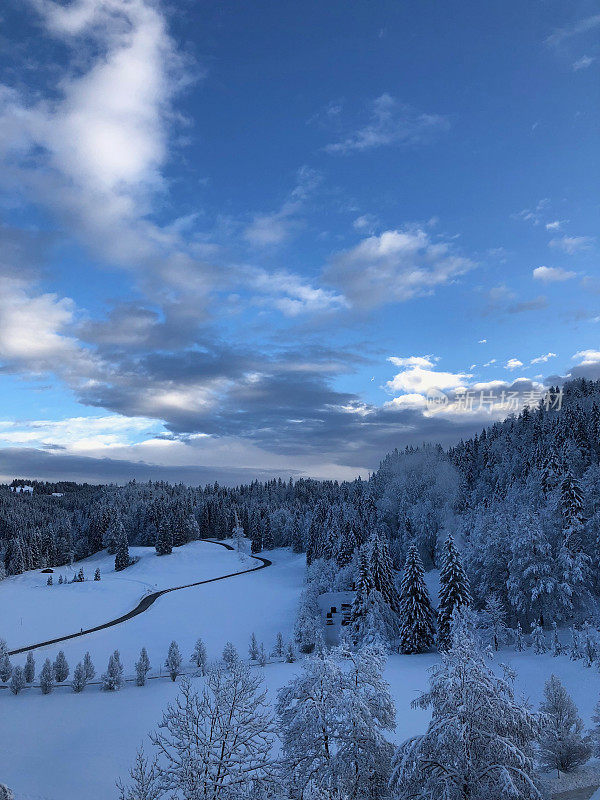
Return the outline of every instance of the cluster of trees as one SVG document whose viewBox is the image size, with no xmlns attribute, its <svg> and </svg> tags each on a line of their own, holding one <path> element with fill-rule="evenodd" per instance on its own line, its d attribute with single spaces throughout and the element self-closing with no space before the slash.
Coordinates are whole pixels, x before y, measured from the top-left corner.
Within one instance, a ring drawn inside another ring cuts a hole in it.
<svg viewBox="0 0 600 800">
<path fill-rule="evenodd" d="M 160 800 L 164 798 L 193 798 L 275 800 L 307 798 L 322 800 L 416 800 L 503 800 L 506 796 L 540 800 L 544 796 L 536 775 L 537 764 L 546 770 L 571 771 L 600 751 L 600 702 L 594 718 L 595 728 L 586 733 L 574 702 L 555 675 L 546 682 L 543 701 L 537 713 L 515 697 L 511 672 L 493 670 L 480 646 L 470 611 L 453 614 L 449 644 L 431 673 L 429 689 L 414 701 L 412 706 L 431 710 L 431 720 L 425 733 L 395 748 L 387 738 L 395 728 L 395 708 L 384 677 L 385 649 L 378 643 L 355 645 L 349 631 L 339 646 L 328 651 L 319 638 L 312 653 L 303 660 L 300 671 L 278 691 L 273 714 L 261 678 L 227 645 L 221 661 L 205 668 L 205 682 L 198 691 L 185 677 L 177 700 L 168 706 L 157 729 L 150 734 L 151 755 L 139 751 L 127 785 L 119 783 L 121 800 Z M 280 753 L 275 753 L 274 740 L 280 741 Z"/>
</svg>

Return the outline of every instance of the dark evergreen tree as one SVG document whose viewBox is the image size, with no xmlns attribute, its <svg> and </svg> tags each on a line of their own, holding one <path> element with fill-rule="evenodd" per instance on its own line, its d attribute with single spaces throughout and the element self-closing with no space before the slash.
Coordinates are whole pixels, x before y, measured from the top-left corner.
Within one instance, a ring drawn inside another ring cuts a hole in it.
<svg viewBox="0 0 600 800">
<path fill-rule="evenodd" d="M 170 554 L 172 553 L 173 543 L 173 539 L 171 527 L 169 521 L 164 515 L 159 524 L 155 547 L 158 556 Z"/>
<path fill-rule="evenodd" d="M 115 571 L 121 571 L 127 568 L 131 564 L 127 535 L 121 521 L 119 520 L 115 527 Z"/>
<path fill-rule="evenodd" d="M 380 592 L 386 602 L 394 612 L 398 612 L 399 606 L 399 602 L 398 593 L 396 589 L 392 561 L 389 550 L 387 539 L 379 533 L 373 535 L 370 542 L 370 557 L 371 573 L 375 589 Z"/>
<path fill-rule="evenodd" d="M 451 633 L 452 619 L 454 612 L 470 606 L 472 602 L 469 583 L 458 551 L 455 545 L 453 537 L 449 535 L 445 542 L 443 550 L 443 561 L 440 573 L 440 584 L 438 610 L 438 647 L 443 650 L 447 649 L 451 643 Z"/>
<path fill-rule="evenodd" d="M 435 632 L 434 615 L 424 577 L 424 571 L 422 563 L 415 545 L 411 545 L 408 551 L 401 583 L 399 600 L 400 640 L 399 646 L 400 652 L 408 654 L 425 652 L 431 648 L 435 639 Z"/>
</svg>

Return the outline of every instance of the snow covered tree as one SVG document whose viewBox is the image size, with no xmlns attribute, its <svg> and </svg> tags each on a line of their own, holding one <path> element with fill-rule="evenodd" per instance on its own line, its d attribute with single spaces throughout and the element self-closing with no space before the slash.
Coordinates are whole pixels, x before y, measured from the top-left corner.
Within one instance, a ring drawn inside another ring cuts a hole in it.
<svg viewBox="0 0 600 800">
<path fill-rule="evenodd" d="M 258 650 L 258 655 L 257 660 L 259 665 L 264 668 L 268 662 L 267 655 L 263 643 L 261 643 Z"/>
<path fill-rule="evenodd" d="M 106 672 L 102 674 L 101 678 L 102 682 L 102 689 L 106 691 L 115 691 L 121 689 L 124 681 L 123 676 L 123 666 L 120 659 L 120 655 L 118 650 L 115 650 L 111 656 L 110 656 Z"/>
<path fill-rule="evenodd" d="M 590 737 L 583 735 L 583 722 L 579 717 L 575 704 L 557 677 L 552 675 L 545 685 L 544 692 L 544 700 L 540 706 L 544 721 L 542 736 L 540 742 L 540 758 L 543 768 L 549 770 L 555 769 L 559 772 L 571 772 L 579 766 L 587 762 L 591 756 L 592 750 Z"/>
<path fill-rule="evenodd" d="M 370 571 L 372 578 L 374 588 L 379 591 L 385 601 L 393 611 L 397 613 L 399 609 L 399 600 L 396 588 L 392 561 L 387 540 L 381 533 L 376 533 L 371 538 L 369 545 Z"/>
<path fill-rule="evenodd" d="M 91 660 L 90 652 L 86 652 L 84 656 L 83 663 L 84 668 L 87 682 L 91 681 L 95 676 L 95 669 Z"/>
<path fill-rule="evenodd" d="M 128 541 L 126 532 L 121 520 L 118 520 L 115 531 L 115 546 L 116 550 L 115 555 L 115 571 L 121 571 L 130 566 L 131 561 L 129 551 Z"/>
<path fill-rule="evenodd" d="M 558 630 L 556 622 L 553 623 L 552 639 L 551 648 L 553 657 L 557 657 L 563 653 L 563 647 L 561 641 L 559 637 Z"/>
<path fill-rule="evenodd" d="M 369 595 L 374 589 L 374 584 L 370 568 L 368 550 L 366 544 L 359 549 L 358 572 L 356 583 L 356 590 L 351 609 L 351 619 L 352 631 L 355 643 L 359 642 L 363 634 L 367 613 L 369 609 Z"/>
<path fill-rule="evenodd" d="M 45 661 L 40 674 L 40 686 L 43 694 L 47 694 L 51 693 L 54 687 L 54 673 L 52 663 L 48 657 Z"/>
<path fill-rule="evenodd" d="M 0 679 L 3 683 L 7 683 L 10 679 L 13 671 L 12 665 L 9 657 L 8 652 L 4 651 L 0 656 Z"/>
<path fill-rule="evenodd" d="M 253 632 L 251 635 L 249 647 L 249 655 L 251 661 L 257 661 L 259 653 L 259 648 L 255 633 Z"/>
<path fill-rule="evenodd" d="M 98 568 L 96 568 L 94 575 L 94 581 L 99 581 L 101 580 L 101 576 L 100 569 Z"/>
<path fill-rule="evenodd" d="M 179 648 L 176 642 L 172 641 L 169 647 L 169 649 L 165 664 L 172 681 L 176 680 L 181 671 L 182 659 Z"/>
<path fill-rule="evenodd" d="M 155 546 L 156 552 L 158 556 L 171 554 L 173 547 L 173 533 L 170 521 L 166 515 L 163 515 L 163 517 L 159 523 Z"/>
<path fill-rule="evenodd" d="M 72 688 L 75 693 L 81 693 L 84 689 L 87 684 L 87 680 L 85 668 L 82 662 L 79 662 L 76 666 L 74 670 L 72 682 Z"/>
<path fill-rule="evenodd" d="M 275 644 L 272 652 L 272 656 L 276 658 L 283 659 L 285 655 L 285 644 L 283 636 L 281 632 L 278 632 L 276 638 Z"/>
<path fill-rule="evenodd" d="M 231 669 L 239 660 L 239 656 L 237 650 L 231 642 L 227 642 L 224 647 L 222 655 L 222 659 L 228 669 Z"/>
<path fill-rule="evenodd" d="M 116 786 L 119 790 L 119 800 L 161 800 L 164 796 L 158 776 L 157 761 L 155 757 L 150 763 L 145 755 L 143 748 L 137 750 L 135 762 L 129 772 L 130 781 L 129 785 L 125 785 L 119 779 Z"/>
<path fill-rule="evenodd" d="M 596 758 L 600 757 L 600 701 L 598 701 L 594 708 L 594 712 L 592 716 L 592 722 L 595 724 L 591 731 L 591 739 L 593 743 L 593 754 Z"/>
<path fill-rule="evenodd" d="M 22 667 L 16 666 L 13 670 L 9 686 L 12 693 L 16 695 L 20 693 L 26 684 L 24 673 Z"/>
<path fill-rule="evenodd" d="M 206 648 L 202 639 L 198 638 L 191 656 L 191 660 L 197 667 L 201 675 L 206 675 L 207 661 L 208 661 Z"/>
<path fill-rule="evenodd" d="M 435 637 L 434 615 L 424 577 L 424 571 L 422 563 L 415 545 L 410 545 L 407 555 L 399 595 L 400 652 L 405 654 L 425 652 L 432 647 Z"/>
<path fill-rule="evenodd" d="M 462 609 L 470 607 L 471 603 L 471 597 L 469 583 L 452 536 L 450 535 L 445 541 L 443 551 L 443 560 L 440 575 L 440 582 L 438 612 L 438 647 L 443 650 L 450 646 L 451 638 L 452 619 L 454 614 Z"/>
<path fill-rule="evenodd" d="M 147 675 L 150 669 L 150 663 L 146 648 L 142 647 L 138 661 L 135 662 L 136 680 L 136 685 L 140 687 L 146 685 Z"/>
<path fill-rule="evenodd" d="M 500 646 L 506 642 L 507 636 L 506 614 L 500 600 L 497 596 L 493 595 L 487 599 L 482 618 L 482 626 L 493 646 L 495 651 L 499 650 Z"/>
<path fill-rule="evenodd" d="M 47 580 L 47 584 L 48 586 L 52 586 L 53 584 L 53 579 L 52 575 L 49 575 Z"/>
<path fill-rule="evenodd" d="M 571 641 L 569 653 L 570 660 L 574 661 L 583 658 L 583 651 L 580 631 L 574 626 L 572 626 L 571 631 Z"/>
<path fill-rule="evenodd" d="M 24 672 L 25 679 L 27 683 L 33 683 L 35 676 L 35 662 L 33 652 L 29 651 L 27 654 Z"/>
<path fill-rule="evenodd" d="M 293 641 L 289 641 L 287 646 L 285 654 L 285 659 L 286 663 L 294 663 L 297 659 L 294 645 Z"/>
<path fill-rule="evenodd" d="M 525 646 L 523 634 L 520 622 L 518 622 L 515 631 L 515 650 L 518 652 L 522 652 Z"/>
<path fill-rule="evenodd" d="M 231 800 L 249 796 L 251 788 L 257 792 L 272 782 L 272 762 L 273 726 L 260 677 L 254 674 L 247 665 L 238 660 L 227 670 L 222 670 L 218 666 L 210 668 L 201 694 L 195 693 L 188 678 L 183 678 L 180 692 L 174 704 L 169 705 L 156 733 L 150 735 L 159 755 L 156 768 L 162 788 L 170 795 L 215 800 Z"/>
<path fill-rule="evenodd" d="M 548 648 L 545 634 L 540 625 L 536 623 L 532 628 L 531 639 L 533 649 L 536 654 L 542 654 L 547 652 Z"/>
<path fill-rule="evenodd" d="M 598 657 L 598 645 L 596 632 L 592 630 L 590 624 L 586 621 L 583 626 L 582 635 L 582 649 L 586 667 L 591 667 Z"/>
<path fill-rule="evenodd" d="M 53 664 L 54 677 L 57 683 L 60 683 L 66 680 L 70 672 L 68 664 L 65 656 L 64 651 L 60 650 Z"/>
<path fill-rule="evenodd" d="M 432 710 L 432 719 L 425 734 L 408 740 L 401 746 L 396 754 L 391 782 L 395 797 L 399 800 L 503 800 L 510 797 L 526 800 L 542 800 L 542 794 L 536 783 L 534 768 L 533 745 L 540 728 L 538 717 L 515 700 L 511 673 L 506 669 L 503 677 L 498 677 L 487 664 L 484 656 L 478 648 L 472 628 L 465 615 L 455 615 L 450 647 L 442 655 L 440 663 L 431 668 L 430 689 L 413 702 L 414 707 Z"/>
</svg>

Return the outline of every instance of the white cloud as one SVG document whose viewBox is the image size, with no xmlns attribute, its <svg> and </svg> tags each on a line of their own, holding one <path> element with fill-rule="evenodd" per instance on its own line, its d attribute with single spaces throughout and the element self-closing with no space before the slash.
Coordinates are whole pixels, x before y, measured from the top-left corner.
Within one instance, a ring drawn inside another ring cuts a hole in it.
<svg viewBox="0 0 600 800">
<path fill-rule="evenodd" d="M 600 25 L 600 14 L 595 14 L 577 21 L 571 24 L 555 30 L 551 35 L 547 37 L 546 42 L 549 46 L 557 47 L 573 37 L 587 33 L 593 30 Z"/>
<path fill-rule="evenodd" d="M 498 360 L 494 358 L 487 362 L 482 366 L 487 367 L 488 367 L 496 363 L 497 361 Z"/>
<path fill-rule="evenodd" d="M 534 208 L 526 208 L 511 216 L 516 219 L 521 219 L 525 221 L 530 222 L 535 225 L 541 224 L 543 217 L 543 212 L 547 209 L 550 204 L 549 198 L 542 198 L 536 205 Z"/>
<path fill-rule="evenodd" d="M 532 272 L 533 278 L 545 282 L 562 282 L 576 277 L 577 272 L 570 271 L 560 268 L 542 266 L 534 268 Z"/>
<path fill-rule="evenodd" d="M 559 249 L 571 255 L 579 251 L 588 249 L 594 244 L 594 238 L 589 236 L 564 236 L 560 238 L 555 238 L 550 241 L 549 245 L 554 248 Z"/>
<path fill-rule="evenodd" d="M 546 230 L 551 231 L 556 231 L 561 229 L 563 225 L 568 221 L 564 220 L 555 220 L 550 222 L 545 225 Z"/>
<path fill-rule="evenodd" d="M 580 58 L 574 62 L 572 66 L 574 71 L 578 71 L 589 68 L 592 64 L 596 60 L 595 57 L 590 57 L 585 55 Z"/>
<path fill-rule="evenodd" d="M 314 287 L 299 277 L 283 270 L 271 273 L 261 269 L 255 269 L 249 273 L 249 285 L 261 295 L 254 301 L 258 304 L 270 303 L 287 316 L 294 317 L 306 312 L 315 313 L 339 310 L 347 307 L 348 304 L 344 296 L 333 291 Z"/>
<path fill-rule="evenodd" d="M 512 370 L 517 369 L 523 367 L 523 362 L 516 358 L 510 358 L 505 365 L 505 369 Z"/>
<path fill-rule="evenodd" d="M 487 339 L 483 338 L 485 339 L 478 340 L 478 343 L 481 344 L 485 344 L 487 343 Z"/>
<path fill-rule="evenodd" d="M 387 359 L 396 366 L 403 367 L 402 371 L 395 375 L 393 379 L 386 383 L 386 388 L 390 391 L 424 395 L 432 388 L 443 390 L 454 389 L 464 384 L 473 375 L 466 373 L 455 373 L 438 371 L 434 362 L 429 356 L 413 356 L 406 358 L 391 357 Z"/>
<path fill-rule="evenodd" d="M 547 362 L 551 358 L 557 357 L 557 353 L 549 352 L 547 354 L 534 358 L 529 362 L 532 364 L 543 363 Z"/>
<path fill-rule="evenodd" d="M 587 349 L 578 352 L 574 354 L 573 359 L 580 359 L 580 363 L 579 366 L 584 366 L 595 365 L 600 362 L 600 350 Z"/>
<path fill-rule="evenodd" d="M 325 280 L 341 289 L 354 307 L 371 308 L 391 302 L 405 301 L 415 296 L 431 293 L 437 286 L 447 283 L 464 274 L 476 266 L 473 261 L 454 253 L 449 243 L 432 241 L 428 233 L 419 228 L 407 228 L 400 230 L 388 230 L 377 236 L 370 236 L 351 249 L 336 254 L 325 272 Z"/>
<path fill-rule="evenodd" d="M 383 146 L 398 144 L 414 144 L 422 141 L 434 132 L 447 129 L 449 125 L 447 118 L 437 114 L 419 113 L 407 105 L 399 102 L 389 94 L 385 93 L 375 99 L 372 104 L 370 119 L 367 125 L 358 129 L 339 141 L 328 145 L 325 149 L 329 153 L 345 155 L 354 152 L 359 152 Z"/>
</svg>

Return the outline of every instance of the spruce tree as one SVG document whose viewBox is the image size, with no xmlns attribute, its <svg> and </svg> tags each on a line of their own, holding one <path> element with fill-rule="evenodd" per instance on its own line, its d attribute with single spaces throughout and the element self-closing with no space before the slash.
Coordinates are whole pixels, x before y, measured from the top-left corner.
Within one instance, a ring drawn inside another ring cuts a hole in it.
<svg viewBox="0 0 600 800">
<path fill-rule="evenodd" d="M 401 653 L 407 654 L 424 652 L 433 646 L 435 634 L 434 614 L 425 582 L 423 566 L 415 545 L 410 545 L 406 559 L 403 576 L 400 586 L 399 608 L 400 634 L 399 648 Z"/>
<path fill-rule="evenodd" d="M 96 568 L 94 575 L 94 581 L 99 581 L 101 580 L 101 576 L 100 569 L 98 568 Z"/>
<path fill-rule="evenodd" d="M 169 518 L 164 514 L 159 523 L 155 546 L 156 551 L 159 556 L 170 554 L 172 553 L 173 543 L 173 536 Z"/>
<path fill-rule="evenodd" d="M 297 659 L 294 645 L 293 641 L 289 641 L 286 650 L 285 657 L 286 663 L 294 663 Z"/>
<path fill-rule="evenodd" d="M 374 588 L 373 578 L 372 578 L 366 545 L 360 547 L 359 556 L 358 572 L 356 584 L 356 590 L 352 605 L 351 614 L 352 633 L 355 644 L 357 644 L 361 637 L 365 621 L 369 608 L 369 596 Z"/>
<path fill-rule="evenodd" d="M 0 679 L 3 683 L 7 683 L 10 679 L 12 674 L 12 665 L 9 657 L 8 652 L 4 651 L 0 656 Z"/>
<path fill-rule="evenodd" d="M 249 652 L 249 656 L 251 661 L 257 661 L 259 654 L 259 648 L 255 633 L 252 633 L 251 635 L 248 652 Z"/>
<path fill-rule="evenodd" d="M 84 689 L 87 683 L 87 680 L 85 667 L 81 661 L 76 666 L 74 670 L 72 682 L 72 688 L 75 693 L 81 693 Z"/>
<path fill-rule="evenodd" d="M 147 675 L 150 669 L 150 661 L 145 647 L 142 647 L 138 661 L 135 662 L 136 678 L 136 686 L 142 686 L 146 685 Z"/>
<path fill-rule="evenodd" d="M 86 679 L 89 683 L 95 676 L 95 668 L 91 660 L 90 652 L 86 652 L 83 660 L 83 664 L 85 671 Z"/>
<path fill-rule="evenodd" d="M 176 642 L 172 641 L 169 647 L 169 649 L 165 664 L 172 681 L 175 681 L 181 671 L 182 659 L 179 648 Z"/>
<path fill-rule="evenodd" d="M 129 552 L 127 536 L 122 522 L 119 520 L 116 526 L 115 535 L 115 546 L 116 550 L 115 557 L 115 571 L 121 571 L 129 567 L 131 562 Z"/>
<path fill-rule="evenodd" d="M 120 658 L 119 650 L 115 650 L 113 654 L 110 656 L 106 672 L 102 674 L 102 688 L 106 691 L 115 691 L 121 689 L 124 681 L 123 676 L 123 667 Z"/>
<path fill-rule="evenodd" d="M 225 664 L 227 668 L 231 669 L 239 660 L 239 656 L 235 647 L 231 642 L 227 642 L 224 647 L 222 655 L 222 659 Z"/>
<path fill-rule="evenodd" d="M 51 693 L 54 687 L 54 674 L 52 664 L 48 657 L 45 661 L 40 674 L 40 686 L 43 694 L 47 694 Z"/>
<path fill-rule="evenodd" d="M 447 649 L 451 642 L 451 634 L 452 618 L 455 611 L 470 607 L 472 601 L 471 598 L 469 582 L 465 573 L 459 553 L 455 545 L 453 537 L 449 535 L 444 544 L 442 567 L 440 573 L 440 583 L 438 613 L 438 647 L 442 650 Z"/>
<path fill-rule="evenodd" d="M 54 676 L 57 683 L 60 683 L 66 680 L 69 674 L 69 667 L 63 650 L 60 650 L 54 662 L 53 667 Z"/>
<path fill-rule="evenodd" d="M 10 689 L 12 693 L 16 695 L 20 693 L 25 686 L 26 682 L 23 670 L 20 666 L 16 666 L 13 671 L 10 682 Z"/>
<path fill-rule="evenodd" d="M 373 580 L 374 588 L 381 594 L 385 601 L 393 611 L 397 613 L 399 608 L 399 602 L 398 593 L 396 589 L 392 561 L 386 537 L 379 532 L 371 538 L 370 547 L 370 557 L 371 573 Z"/>
<path fill-rule="evenodd" d="M 278 658 L 284 658 L 285 652 L 285 645 L 283 636 L 281 632 L 279 632 L 276 637 L 276 641 L 272 653 L 273 657 Z"/>
<path fill-rule="evenodd" d="M 26 658 L 26 662 L 24 670 L 25 679 L 27 683 L 33 683 L 35 676 L 35 662 L 33 652 L 29 651 Z"/>
<path fill-rule="evenodd" d="M 546 639 L 544 632 L 540 625 L 536 623 L 533 627 L 531 637 L 533 649 L 536 654 L 544 654 L 548 649 Z"/>
<path fill-rule="evenodd" d="M 204 676 L 206 674 L 207 662 L 207 653 L 206 648 L 202 639 L 198 638 L 195 645 L 194 650 L 191 656 L 191 661 L 195 664 L 198 669 L 200 674 Z"/>
</svg>

